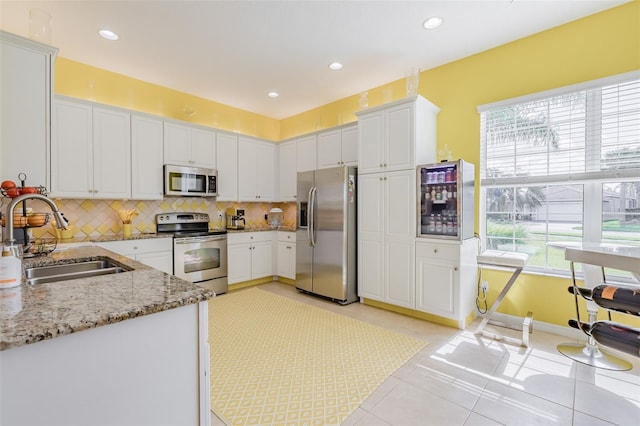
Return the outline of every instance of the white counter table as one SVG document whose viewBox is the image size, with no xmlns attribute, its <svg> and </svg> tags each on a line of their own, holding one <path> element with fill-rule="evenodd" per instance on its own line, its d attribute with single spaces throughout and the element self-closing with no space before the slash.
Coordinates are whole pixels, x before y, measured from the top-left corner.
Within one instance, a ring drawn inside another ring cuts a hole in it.
<svg viewBox="0 0 640 426">
<path fill-rule="evenodd" d="M 605 268 L 621 270 L 630 272 L 639 282 L 635 284 L 640 286 L 640 247 L 608 244 L 572 243 L 565 243 L 557 242 L 548 245 L 558 248 L 563 248 L 565 252 L 565 259 L 571 262 L 571 270 L 574 288 L 576 284 L 574 263 L 581 263 L 583 267 L 585 287 L 592 288 L 606 281 Z M 631 363 L 619 358 L 600 349 L 592 336 L 589 335 L 586 345 L 569 343 L 558 345 L 558 350 L 569 358 L 579 362 L 601 368 L 613 370 L 627 370 L 632 367 Z M 587 300 L 588 323 L 593 324 L 597 319 L 598 306 L 592 301 Z M 574 289 L 577 310 L 579 297 Z"/>
</svg>

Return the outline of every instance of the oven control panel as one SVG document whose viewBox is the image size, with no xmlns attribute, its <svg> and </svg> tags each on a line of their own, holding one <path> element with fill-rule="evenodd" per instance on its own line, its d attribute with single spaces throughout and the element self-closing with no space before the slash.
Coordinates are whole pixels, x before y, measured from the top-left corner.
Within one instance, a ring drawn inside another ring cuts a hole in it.
<svg viewBox="0 0 640 426">
<path fill-rule="evenodd" d="M 208 213 L 192 212 L 178 212 L 174 213 L 165 213 L 156 215 L 156 224 L 165 224 L 188 223 L 209 223 L 210 218 Z"/>
</svg>

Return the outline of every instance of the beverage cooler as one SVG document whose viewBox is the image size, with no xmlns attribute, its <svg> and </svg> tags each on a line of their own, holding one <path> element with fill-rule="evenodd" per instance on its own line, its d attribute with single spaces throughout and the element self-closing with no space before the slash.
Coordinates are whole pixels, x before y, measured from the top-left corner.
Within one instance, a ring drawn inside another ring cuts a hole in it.
<svg viewBox="0 0 640 426">
<path fill-rule="evenodd" d="M 461 160 L 436 163 L 417 166 L 418 208 L 418 229 L 417 233 L 418 237 L 460 240 L 473 237 L 474 233 L 474 165 Z"/>
</svg>

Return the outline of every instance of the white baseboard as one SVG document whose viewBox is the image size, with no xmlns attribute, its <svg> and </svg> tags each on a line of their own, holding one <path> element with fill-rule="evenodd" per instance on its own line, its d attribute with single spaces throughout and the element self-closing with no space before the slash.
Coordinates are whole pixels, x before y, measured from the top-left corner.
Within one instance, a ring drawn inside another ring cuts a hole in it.
<svg viewBox="0 0 640 426">
<path fill-rule="evenodd" d="M 581 331 L 567 326 L 561 326 L 554 324 L 539 321 L 535 320 L 535 312 L 533 318 L 533 334 L 537 330 L 577 340 L 586 341 L 587 339 L 586 335 Z M 511 315 L 495 312 L 491 319 L 500 322 L 508 324 L 515 329 L 521 329 L 523 318 Z M 481 318 L 484 316 L 476 312 L 476 318 Z"/>
</svg>

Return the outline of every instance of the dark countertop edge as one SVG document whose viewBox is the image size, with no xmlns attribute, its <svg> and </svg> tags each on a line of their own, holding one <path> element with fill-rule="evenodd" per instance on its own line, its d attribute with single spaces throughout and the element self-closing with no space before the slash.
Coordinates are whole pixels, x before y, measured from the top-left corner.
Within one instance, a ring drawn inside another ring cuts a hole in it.
<svg viewBox="0 0 640 426">
<path fill-rule="evenodd" d="M 148 305 L 142 309 L 138 309 L 125 312 L 111 314 L 105 318 L 99 318 L 94 321 L 83 322 L 80 326 L 70 327 L 66 324 L 60 324 L 60 326 L 54 329 L 45 329 L 38 333 L 30 334 L 29 337 L 21 338 L 17 338 L 10 341 L 6 340 L 0 340 L 0 351 L 8 350 L 19 347 L 76 333 L 121 322 L 132 319 L 149 315 L 206 301 L 212 297 L 208 297 L 202 296 L 194 296 L 178 301 L 167 302 L 162 304 Z"/>
</svg>

